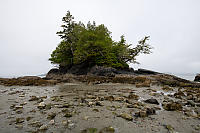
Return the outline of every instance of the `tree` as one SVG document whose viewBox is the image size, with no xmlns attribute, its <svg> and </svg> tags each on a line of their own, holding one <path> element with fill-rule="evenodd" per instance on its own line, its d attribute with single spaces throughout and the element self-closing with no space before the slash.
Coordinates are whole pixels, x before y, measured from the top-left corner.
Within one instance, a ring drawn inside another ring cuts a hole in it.
<svg viewBox="0 0 200 133">
<path fill-rule="evenodd" d="M 74 46 L 76 45 L 75 40 L 76 38 L 74 34 L 75 22 L 73 21 L 74 17 L 71 15 L 69 11 L 68 11 L 66 15 L 66 16 L 63 17 L 62 20 L 64 24 L 60 26 L 64 29 L 63 30 L 56 33 L 62 40 L 61 42 L 56 49 L 51 55 L 50 61 L 55 64 L 59 64 L 61 68 L 62 67 L 71 67 L 73 65 L 74 53 L 76 47 Z"/>
<path fill-rule="evenodd" d="M 122 36 L 119 42 L 114 41 L 111 36 L 111 33 L 104 24 L 98 25 L 94 22 L 93 23 L 89 22 L 86 26 L 81 22 L 75 23 L 77 22 L 73 21 L 74 17 L 69 12 L 65 15 L 62 20 L 64 24 L 61 26 L 64 30 L 57 32 L 61 39 L 60 43 L 54 51 L 53 51 L 49 60 L 54 64 L 58 64 L 61 68 L 65 68 L 67 69 L 75 65 L 86 63 L 90 66 L 98 65 L 101 66 L 113 67 L 119 69 L 123 69 L 129 67 L 128 63 L 138 63 L 135 58 L 140 54 L 150 54 L 152 47 L 146 42 L 149 40 L 149 36 L 145 37 L 141 40 L 140 40 L 136 46 L 132 48 L 132 44 L 127 44 L 124 36 Z"/>
</svg>

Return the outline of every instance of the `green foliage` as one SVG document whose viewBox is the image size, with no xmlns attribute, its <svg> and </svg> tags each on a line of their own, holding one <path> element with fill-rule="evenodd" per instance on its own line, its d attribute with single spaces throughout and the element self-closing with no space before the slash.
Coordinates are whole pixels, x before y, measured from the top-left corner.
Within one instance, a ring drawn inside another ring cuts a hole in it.
<svg viewBox="0 0 200 133">
<path fill-rule="evenodd" d="M 111 32 L 102 24 L 97 26 L 94 21 L 91 25 L 90 21 L 86 26 L 81 22 L 77 23 L 72 19 L 74 19 L 68 10 L 66 16 L 62 20 L 64 24 L 61 26 L 64 30 L 57 32 L 62 40 L 55 50 L 53 51 L 49 60 L 54 64 L 58 64 L 62 67 L 70 67 L 74 65 L 83 63 L 87 63 L 92 66 L 93 65 L 105 66 L 117 68 L 121 69 L 129 67 L 128 63 L 138 63 L 135 57 L 142 53 L 145 54 L 150 54 L 152 47 L 145 42 L 149 39 L 149 35 L 140 41 L 139 41 L 137 46 L 132 49 L 130 44 L 127 44 L 124 36 L 121 36 L 120 42 L 113 41 L 111 36 Z"/>
</svg>

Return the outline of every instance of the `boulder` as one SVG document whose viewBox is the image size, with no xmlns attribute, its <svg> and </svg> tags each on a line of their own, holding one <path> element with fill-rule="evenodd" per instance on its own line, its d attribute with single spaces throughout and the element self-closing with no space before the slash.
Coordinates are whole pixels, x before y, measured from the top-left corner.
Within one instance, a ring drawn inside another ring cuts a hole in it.
<svg viewBox="0 0 200 133">
<path fill-rule="evenodd" d="M 199 82 L 200 82 L 200 74 L 198 74 L 197 76 L 196 74 L 194 81 Z"/>
<path fill-rule="evenodd" d="M 181 111 L 182 109 L 182 105 L 179 103 L 175 102 L 172 102 L 168 103 L 163 103 L 162 105 L 165 110 L 170 111 Z"/>
<path fill-rule="evenodd" d="M 52 69 L 47 73 L 45 78 L 43 79 L 56 79 L 54 78 L 61 74 L 59 69 L 55 68 Z"/>
<path fill-rule="evenodd" d="M 152 99 L 148 99 L 143 102 L 153 104 L 159 105 L 159 103 L 156 99 L 150 98 Z"/>
<path fill-rule="evenodd" d="M 50 70 L 47 74 L 47 75 L 50 74 L 59 74 L 60 71 L 58 70 L 60 69 L 54 68 Z"/>
</svg>

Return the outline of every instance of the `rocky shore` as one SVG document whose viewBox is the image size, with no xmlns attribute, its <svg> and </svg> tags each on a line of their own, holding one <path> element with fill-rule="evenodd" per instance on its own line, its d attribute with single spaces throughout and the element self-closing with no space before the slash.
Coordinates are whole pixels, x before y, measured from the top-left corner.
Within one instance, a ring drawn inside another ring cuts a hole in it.
<svg viewBox="0 0 200 133">
<path fill-rule="evenodd" d="M 150 133 L 169 133 L 189 133 L 200 133 L 200 84 L 196 82 L 193 82 L 170 75 L 155 72 L 142 69 L 137 71 L 126 71 L 126 73 L 108 69 L 102 69 L 100 73 L 99 70 L 93 70 L 97 73 L 91 73 L 86 75 L 62 74 L 55 70 L 53 70 L 47 74 L 46 78 L 32 77 L 25 77 L 13 79 L 0 79 L 0 100 L 1 104 L 0 111 L 0 132 L 15 132 L 19 133 L 26 132 L 34 133 L 41 132 L 72 133 L 133 133 L 131 132 Z"/>
</svg>

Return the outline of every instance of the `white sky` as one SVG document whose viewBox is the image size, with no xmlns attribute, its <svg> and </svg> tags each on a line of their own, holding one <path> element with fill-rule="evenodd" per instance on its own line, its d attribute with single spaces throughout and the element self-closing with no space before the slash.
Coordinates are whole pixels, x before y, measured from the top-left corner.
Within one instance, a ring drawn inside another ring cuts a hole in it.
<svg viewBox="0 0 200 133">
<path fill-rule="evenodd" d="M 200 71 L 200 17 L 200 0 L 0 0 L 0 77 L 11 76 L 36 75 L 46 73 L 53 67 L 48 60 L 52 51 L 55 49 L 60 40 L 56 33 L 59 30 L 62 23 L 61 19 L 69 9 L 76 21 L 81 21 L 85 23 L 89 21 L 96 21 L 97 24 L 105 24 L 112 33 L 114 40 L 119 40 L 120 35 L 124 34 L 128 43 L 135 44 L 140 39 L 147 35 L 151 36 L 150 40 L 150 44 L 154 47 L 152 55 L 142 55 L 137 58 L 141 65 L 132 65 L 133 69 L 139 67 L 162 72 L 181 73 L 199 73 Z"/>
</svg>

